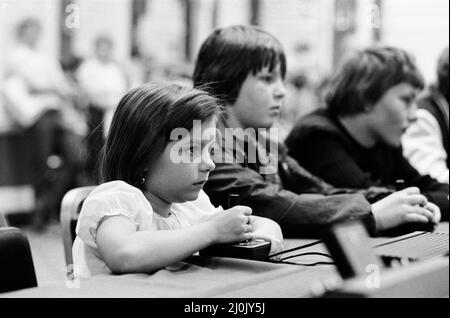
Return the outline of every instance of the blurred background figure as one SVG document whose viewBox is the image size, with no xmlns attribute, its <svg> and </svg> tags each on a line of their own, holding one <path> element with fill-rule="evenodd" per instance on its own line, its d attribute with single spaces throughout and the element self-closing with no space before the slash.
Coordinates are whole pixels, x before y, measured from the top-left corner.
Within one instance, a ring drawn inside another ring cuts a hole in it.
<svg viewBox="0 0 450 318">
<path fill-rule="evenodd" d="M 438 61 L 437 74 L 437 82 L 429 87 L 424 93 L 418 101 L 417 121 L 411 125 L 404 136 L 402 141 L 404 149 L 404 153 L 414 167 L 422 174 L 428 174 L 443 183 L 449 183 L 448 157 L 449 121 L 449 48 L 447 47 L 442 53 Z"/>
<path fill-rule="evenodd" d="M 93 184 L 98 183 L 97 167 L 98 155 L 104 143 L 105 137 L 109 127 L 115 107 L 129 88 L 129 84 L 126 73 L 120 64 L 113 59 L 113 53 L 114 45 L 112 40 L 109 36 L 101 35 L 94 40 L 94 55 L 83 62 L 76 73 L 76 77 L 80 86 L 87 96 L 89 101 L 87 112 L 88 133 L 86 138 L 87 146 L 87 157 L 83 168 Z"/>
<path fill-rule="evenodd" d="M 317 83 L 308 77 L 312 76 L 301 71 L 293 72 L 286 80 L 285 87 L 287 91 L 284 104 L 279 120 L 275 125 L 279 130 L 278 134 L 280 142 L 283 142 L 291 130 L 297 119 L 320 107 L 320 102 L 317 93 Z"/>
<path fill-rule="evenodd" d="M 41 25 L 37 20 L 31 18 L 21 21 L 16 29 L 17 33 L 18 46 L 11 51 L 7 59 L 3 93 L 6 106 L 11 122 L 25 134 L 27 155 L 31 176 L 31 181 L 36 195 L 36 210 L 34 216 L 34 225 L 41 230 L 51 217 L 57 217 L 57 213 L 62 196 L 71 188 L 75 186 L 81 155 L 80 148 L 80 142 L 85 133 L 85 126 L 82 118 L 74 107 L 73 100 L 75 94 L 63 71 L 59 62 L 55 59 L 39 50 L 39 42 L 41 35 Z"/>
</svg>

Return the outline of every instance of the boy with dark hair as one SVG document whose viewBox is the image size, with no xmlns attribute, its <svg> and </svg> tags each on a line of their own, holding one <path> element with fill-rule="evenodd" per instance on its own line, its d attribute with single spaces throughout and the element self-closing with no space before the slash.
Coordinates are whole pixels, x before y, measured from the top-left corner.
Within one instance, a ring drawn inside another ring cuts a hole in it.
<svg viewBox="0 0 450 318">
<path fill-rule="evenodd" d="M 448 46 L 442 53 L 438 61 L 437 74 L 437 83 L 430 86 L 418 100 L 417 121 L 410 126 L 402 139 L 402 143 L 404 150 L 404 154 L 415 168 L 422 174 L 428 174 L 432 177 L 443 183 L 449 183 L 449 174 L 448 165 L 449 157 L 448 153 L 449 123 L 449 50 Z"/>
<path fill-rule="evenodd" d="M 244 26 L 233 26 L 214 31 L 203 44 L 198 55 L 193 78 L 195 87 L 201 87 L 222 100 L 228 112 L 219 127 L 221 145 L 215 155 L 216 169 L 211 173 L 205 189 L 214 204 L 226 206 L 228 194 L 238 194 L 240 199 L 239 204 L 252 207 L 254 214 L 271 218 L 279 223 L 285 236 L 295 237 L 306 236 L 317 236 L 324 227 L 335 222 L 356 219 L 362 220 L 372 234 L 379 230 L 391 228 L 406 222 L 437 222 L 439 218 L 438 211 L 434 217 L 426 200 L 414 187 L 392 194 L 392 191 L 374 188 L 360 192 L 337 189 L 310 174 L 287 155 L 283 146 L 273 139 L 275 131 L 270 129 L 279 116 L 285 94 L 283 82 L 286 72 L 286 60 L 283 48 L 280 42 L 270 34 L 256 27 Z M 416 206 L 421 202 L 424 207 Z"/>
<path fill-rule="evenodd" d="M 376 103 L 390 88 L 403 83 L 406 83 L 416 90 L 422 90 L 424 86 L 424 80 L 421 74 L 415 65 L 411 56 L 404 51 L 399 49 L 388 47 L 379 47 L 367 49 L 357 53 L 350 57 L 341 65 L 339 69 L 332 78 L 326 96 L 326 102 L 328 110 L 333 116 L 344 117 L 349 117 L 363 113 L 374 107 Z"/>
<path fill-rule="evenodd" d="M 408 127 L 416 118 L 415 98 L 424 86 L 424 81 L 412 58 L 404 50 L 388 47 L 377 47 L 363 50 L 346 60 L 331 79 L 327 100 L 327 108 L 318 110 L 304 117 L 297 123 L 286 141 L 290 154 L 307 169 L 337 187 L 366 188 L 373 186 L 387 187 L 395 189 L 397 180 L 402 179 L 405 186 L 416 187 L 432 202 L 442 210 L 444 217 L 448 219 L 448 185 L 442 184 L 426 175 L 420 175 L 403 156 L 401 146 L 401 137 Z"/>
</svg>

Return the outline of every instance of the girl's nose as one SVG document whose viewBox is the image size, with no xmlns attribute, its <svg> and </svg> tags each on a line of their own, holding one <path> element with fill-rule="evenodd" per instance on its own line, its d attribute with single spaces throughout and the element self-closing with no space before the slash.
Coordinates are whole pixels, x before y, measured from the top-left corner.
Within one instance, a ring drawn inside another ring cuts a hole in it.
<svg viewBox="0 0 450 318">
<path fill-rule="evenodd" d="M 207 172 L 214 170 L 216 166 L 209 152 L 208 150 L 208 152 L 204 152 L 202 156 L 202 160 L 200 168 L 203 171 L 209 171 Z"/>
</svg>

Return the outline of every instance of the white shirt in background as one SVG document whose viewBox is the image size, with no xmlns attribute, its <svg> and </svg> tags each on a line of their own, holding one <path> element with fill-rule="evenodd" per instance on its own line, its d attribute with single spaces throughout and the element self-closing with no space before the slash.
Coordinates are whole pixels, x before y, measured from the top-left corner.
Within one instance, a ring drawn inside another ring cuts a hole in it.
<svg viewBox="0 0 450 318">
<path fill-rule="evenodd" d="M 48 55 L 37 50 L 34 50 L 26 46 L 19 46 L 13 50 L 7 60 L 4 85 L 3 90 L 4 103 L 11 121 L 16 123 L 25 128 L 32 126 L 40 117 L 44 113 L 48 110 L 53 109 L 60 109 L 63 103 L 61 97 L 70 91 L 70 87 L 58 60 Z"/>
<path fill-rule="evenodd" d="M 126 76 L 119 64 L 113 61 L 107 62 L 103 62 L 92 57 L 81 64 L 77 72 L 77 79 L 80 86 L 87 95 L 91 103 L 105 111 L 104 122 L 105 134 L 108 129 L 115 108 L 128 89 L 128 84 Z"/>
<path fill-rule="evenodd" d="M 423 175 L 428 175 L 443 183 L 449 183 L 449 171 L 446 162 L 447 154 L 443 146 L 443 139 L 441 130 L 438 122 L 434 116 L 428 111 L 424 109 L 417 109 L 417 121 L 410 126 L 402 138 L 402 142 L 404 155 L 408 159 L 412 166 L 418 170 Z"/>
</svg>

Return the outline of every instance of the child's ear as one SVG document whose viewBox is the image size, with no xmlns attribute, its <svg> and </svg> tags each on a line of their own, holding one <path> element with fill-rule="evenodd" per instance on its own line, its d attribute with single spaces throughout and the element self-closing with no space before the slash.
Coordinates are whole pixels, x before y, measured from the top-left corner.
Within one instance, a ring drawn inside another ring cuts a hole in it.
<svg viewBox="0 0 450 318">
<path fill-rule="evenodd" d="M 375 103 L 366 102 L 365 104 L 364 102 L 363 111 L 366 115 L 367 114 L 371 113 L 374 109 L 376 105 Z"/>
</svg>

